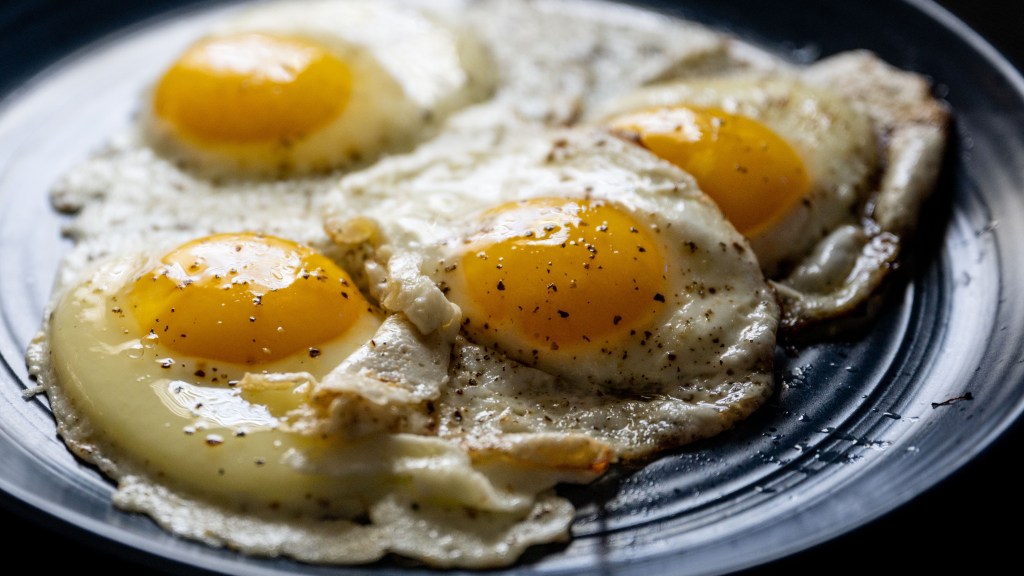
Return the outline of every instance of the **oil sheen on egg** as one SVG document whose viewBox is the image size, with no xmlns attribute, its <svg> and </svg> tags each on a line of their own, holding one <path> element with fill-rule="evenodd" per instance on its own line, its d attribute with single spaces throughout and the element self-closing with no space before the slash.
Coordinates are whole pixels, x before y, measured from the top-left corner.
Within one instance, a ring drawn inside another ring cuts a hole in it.
<svg viewBox="0 0 1024 576">
<path fill-rule="evenodd" d="M 274 176 L 326 171 L 362 165 L 387 152 L 403 151 L 431 135 L 450 113 L 485 97 L 493 88 L 494 73 L 486 48 L 465 31 L 450 27 L 416 9 L 387 2 L 321 0 L 303 3 L 271 2 L 241 12 L 188 47 L 158 78 L 143 108 L 143 126 L 152 145 L 199 172 L 215 176 Z"/>
<path fill-rule="evenodd" d="M 175 485 L 234 498 L 301 506 L 309 494 L 323 503 L 336 500 L 325 487 L 291 472 L 281 462 L 281 454 L 295 446 L 296 438 L 278 431 L 284 414 L 302 398 L 299 392 L 280 394 L 270 402 L 258 402 L 238 385 L 249 372 L 305 373 L 319 378 L 372 336 L 380 323 L 378 315 L 338 267 L 319 254 L 285 240 L 255 235 L 225 234 L 205 238 L 178 247 L 158 259 L 144 254 L 111 260 L 66 294 L 53 313 L 50 342 L 56 374 L 69 401 L 127 458 L 142 462 Z"/>
<path fill-rule="evenodd" d="M 329 228 L 337 241 L 359 243 L 359 230 L 374 229 L 374 234 L 365 238 L 375 255 L 365 264 L 391 278 L 412 268 L 429 281 L 387 281 L 376 287 L 385 306 L 428 324 L 422 303 L 437 301 L 438 293 L 458 307 L 461 329 L 442 399 L 433 406 L 440 415 L 441 436 L 461 439 L 485 452 L 518 453 L 523 436 L 545 444 L 551 454 L 561 441 L 566 448 L 581 437 L 608 447 L 613 459 L 646 457 L 661 449 L 717 434 L 758 408 L 773 391 L 772 365 L 779 308 L 748 244 L 724 219 L 716 205 L 698 189 L 691 177 L 648 152 L 599 130 L 509 136 L 498 146 L 459 150 L 425 147 L 413 156 L 390 159 L 345 181 Z"/>
</svg>

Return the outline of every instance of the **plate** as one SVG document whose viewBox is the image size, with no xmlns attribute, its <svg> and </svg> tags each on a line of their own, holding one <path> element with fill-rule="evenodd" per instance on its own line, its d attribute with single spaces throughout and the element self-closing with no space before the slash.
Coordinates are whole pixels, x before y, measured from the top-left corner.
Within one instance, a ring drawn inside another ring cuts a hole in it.
<svg viewBox="0 0 1024 576">
<path fill-rule="evenodd" d="M 718 438 L 665 456 L 636 472 L 612 474 L 590 487 L 564 490 L 580 506 L 571 544 L 535 549 L 507 573 L 556 574 L 720 574 L 758 567 L 788 566 L 774 561 L 855 535 L 940 488 L 1016 423 L 1024 410 L 1024 298 L 1024 255 L 1016 232 L 1024 227 L 1024 80 L 997 52 L 947 12 L 923 0 L 861 2 L 789 0 L 768 4 L 747 0 L 712 3 L 682 0 L 644 4 L 703 22 L 803 62 L 844 50 L 868 48 L 897 66 L 927 74 L 955 112 L 952 140 L 936 195 L 925 208 L 921 228 L 876 323 L 855 338 L 779 352 L 779 393 L 748 421 Z M 363 574 L 367 570 L 310 566 L 289 561 L 249 558 L 175 538 L 141 516 L 120 513 L 109 504 L 112 486 L 97 471 L 76 461 L 58 440 L 44 397 L 22 398 L 28 382 L 22 353 L 38 326 L 60 255 L 69 247 L 60 235 L 61 219 L 49 209 L 45 193 L 55 178 L 127 121 L 139 91 L 159 71 L 158 60 L 168 58 L 205 23 L 215 20 L 224 3 L 137 3 L 100 0 L 92 2 L 8 2 L 0 13 L 0 55 L 15 64 L 4 80 L 0 119 L 0 352 L 0 488 L 11 519 L 34 519 L 22 536 L 25 551 L 86 550 L 119 568 L 234 574 Z M 890 532 L 869 532 L 864 556 L 884 550 L 884 537 L 907 538 Z M 386 561 L 371 568 L 378 573 L 433 573 Z M 919 513 L 921 525 L 958 518 L 942 508 Z M 960 542 L 951 528 L 950 538 L 923 552 L 941 558 Z M 952 509 L 973 506 L 972 493 L 945 503 Z M 1020 498 L 1008 497 L 1005 505 L 1018 511 Z M 34 42 L 47 37 L 55 40 L 38 49 Z"/>
</svg>

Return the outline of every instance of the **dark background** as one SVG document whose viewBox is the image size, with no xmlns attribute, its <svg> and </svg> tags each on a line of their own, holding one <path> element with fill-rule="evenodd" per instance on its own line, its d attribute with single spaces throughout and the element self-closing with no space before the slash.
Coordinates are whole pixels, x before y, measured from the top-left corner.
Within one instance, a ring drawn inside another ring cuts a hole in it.
<svg viewBox="0 0 1024 576">
<path fill-rule="evenodd" d="M 991 571 L 998 573 L 1015 572 L 1023 545 L 1018 522 L 1024 512 L 1024 480 L 1016 473 L 1019 458 L 1024 452 L 1024 423 L 1018 423 L 973 461 L 929 491 L 872 523 L 820 546 L 747 571 L 742 575 L 826 573 L 840 571 L 847 573 L 913 574 L 944 573 L 964 569 L 973 574 Z M 16 502 L 5 502 L 11 509 L 0 508 L 0 521 L 5 529 L 3 544 L 8 560 L 24 559 L 39 569 L 68 561 L 78 568 L 87 566 L 110 574 L 153 574 L 142 558 L 130 557 L 134 554 L 108 542 L 82 541 L 77 530 L 51 525 Z M 983 36 L 1020 69 L 1024 68 L 1024 1 L 966 0 L 942 0 L 938 1 Z M 57 37 L 33 46 L 10 46 L 0 37 L 0 51 L 6 55 L 33 49 L 35 58 L 57 57 L 82 39 Z M 24 79 L 24 72 L 0 62 L 0 94 Z M 143 14 L 153 10 L 153 4 L 174 4 L 164 0 L 137 9 Z M 114 4 L 102 2 L 92 3 L 97 11 Z M 112 31 L 99 29 L 97 35 Z M 127 21 L 132 14 L 121 14 Z M 27 19 L 24 26 L 35 25 Z"/>
</svg>

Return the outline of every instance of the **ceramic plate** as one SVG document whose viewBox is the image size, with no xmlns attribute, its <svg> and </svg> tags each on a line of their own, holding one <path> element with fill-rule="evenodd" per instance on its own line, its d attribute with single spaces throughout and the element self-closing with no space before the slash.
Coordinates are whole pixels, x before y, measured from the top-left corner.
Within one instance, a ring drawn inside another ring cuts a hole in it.
<svg viewBox="0 0 1024 576">
<path fill-rule="evenodd" d="M 571 544 L 531 550 L 509 573 L 552 574 L 717 574 L 760 565 L 841 536 L 910 501 L 963 467 L 1017 420 L 1024 408 L 1024 369 L 1020 347 L 1024 331 L 1024 255 L 1018 236 L 1024 225 L 1024 84 L 1017 73 L 991 48 L 949 14 L 924 1 L 733 1 L 712 3 L 683 1 L 651 3 L 656 9 L 693 18 L 804 63 L 843 50 L 868 48 L 897 66 L 927 74 L 955 112 L 950 147 L 937 192 L 923 213 L 919 233 L 876 321 L 864 334 L 779 352 L 777 395 L 748 421 L 716 439 L 665 456 L 637 471 L 610 474 L 592 486 L 564 490 L 580 507 Z M 224 10 L 223 4 L 100 2 L 8 2 L 0 13 L 0 57 L 12 64 L 4 79 L 0 119 L 0 491 L 9 508 L 108 551 L 176 572 L 198 570 L 237 574 L 363 574 L 366 570 L 310 566 L 289 561 L 251 558 L 172 537 L 144 517 L 120 512 L 110 505 L 112 486 L 97 471 L 75 460 L 59 440 L 44 397 L 22 398 L 28 382 L 22 354 L 40 321 L 60 256 L 69 247 L 59 232 L 62 221 L 47 204 L 47 190 L 57 177 L 127 122 L 140 90 L 160 72 L 158 67 Z M 412 574 L 429 572 L 387 561 L 371 567 L 373 572 Z"/>
</svg>

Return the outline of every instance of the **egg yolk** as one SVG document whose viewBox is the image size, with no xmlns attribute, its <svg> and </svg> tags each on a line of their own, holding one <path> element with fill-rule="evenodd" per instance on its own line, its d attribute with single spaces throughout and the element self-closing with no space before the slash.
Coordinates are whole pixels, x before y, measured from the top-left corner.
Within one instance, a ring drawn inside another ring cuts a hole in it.
<svg viewBox="0 0 1024 576">
<path fill-rule="evenodd" d="M 316 354 L 316 346 L 344 334 L 370 307 L 348 275 L 329 259 L 309 248 L 285 239 L 242 233 L 214 235 L 189 242 L 166 254 L 157 265 L 134 281 L 127 296 L 131 310 L 143 330 L 155 334 L 166 347 L 177 352 L 208 359 L 250 364 L 276 360 L 304 350 Z"/>
<path fill-rule="evenodd" d="M 246 143 L 290 140 L 317 130 L 339 115 L 347 103 L 350 94 L 351 76 L 348 66 L 325 48 L 309 40 L 256 34 L 241 34 L 205 39 L 191 46 L 163 76 L 154 90 L 154 109 L 156 114 L 186 136 L 212 143 Z"/>
<path fill-rule="evenodd" d="M 776 223 L 808 192 L 810 180 L 801 157 L 787 142 L 762 123 L 748 117 L 732 114 L 716 108 L 696 108 L 677 106 L 650 110 L 622 116 L 610 122 L 612 129 L 624 133 L 661 158 L 675 165 L 694 176 L 702 190 L 715 200 L 719 207 L 740 233 L 748 237 L 755 237 Z"/>
<path fill-rule="evenodd" d="M 484 230 L 470 239 L 469 251 L 460 259 L 468 296 L 483 318 L 470 318 L 469 330 L 480 329 L 497 331 L 499 342 L 506 331 L 535 345 L 554 349 L 585 345 L 599 339 L 604 343 L 626 337 L 631 329 L 643 328 L 665 305 L 667 263 L 653 231 L 628 213 L 605 202 L 544 198 L 502 205 L 486 213 Z"/>
</svg>

